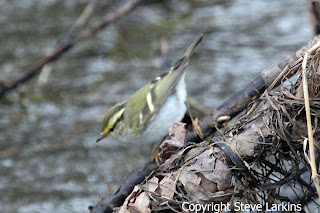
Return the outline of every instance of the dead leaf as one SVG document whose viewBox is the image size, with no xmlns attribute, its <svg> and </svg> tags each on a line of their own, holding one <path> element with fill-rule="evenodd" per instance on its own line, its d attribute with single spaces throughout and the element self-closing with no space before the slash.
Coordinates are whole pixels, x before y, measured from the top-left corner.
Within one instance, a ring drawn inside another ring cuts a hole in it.
<svg viewBox="0 0 320 213">
<path fill-rule="evenodd" d="M 185 127 L 186 125 L 186 124 L 181 122 L 176 122 L 178 123 L 174 123 L 172 127 L 170 127 L 169 131 L 169 135 L 173 141 L 182 142 L 182 144 L 185 140 L 186 134 L 187 131 Z"/>
<path fill-rule="evenodd" d="M 161 196 L 171 199 L 173 198 L 175 191 L 176 187 L 175 182 L 175 178 L 174 176 L 169 174 L 169 175 L 163 178 L 160 182 L 160 187 L 161 191 L 160 192 Z"/>
<path fill-rule="evenodd" d="M 166 160 L 170 158 L 170 157 L 176 153 L 177 153 L 178 150 L 182 148 L 184 144 L 180 142 L 171 140 L 165 140 L 165 141 L 161 143 L 160 148 L 161 150 L 159 155 L 162 159 Z"/>
<path fill-rule="evenodd" d="M 136 185 L 134 188 L 132 193 L 126 199 L 124 203 L 121 207 L 118 213 L 151 213 L 151 211 L 149 207 L 150 205 L 150 199 L 147 193 L 143 191 L 142 193 L 137 193 L 140 192 L 141 192 L 142 188 L 141 187 Z M 133 197 L 132 198 L 132 194 L 136 194 L 134 193 L 139 194 Z"/>
<path fill-rule="evenodd" d="M 153 178 L 148 181 L 147 182 L 144 186 L 146 186 L 146 190 L 149 192 L 154 192 L 158 189 L 159 185 L 159 177 L 158 179 L 155 175 Z"/>
<path fill-rule="evenodd" d="M 210 181 L 217 184 L 218 190 L 224 190 L 230 187 L 231 183 L 231 181 L 232 173 L 227 164 L 226 164 L 220 160 L 215 158 L 213 154 L 213 149 L 212 147 L 208 149 L 207 149 L 203 152 L 194 158 L 193 161 L 196 162 L 191 164 L 185 169 L 196 171 L 201 173 Z"/>
</svg>

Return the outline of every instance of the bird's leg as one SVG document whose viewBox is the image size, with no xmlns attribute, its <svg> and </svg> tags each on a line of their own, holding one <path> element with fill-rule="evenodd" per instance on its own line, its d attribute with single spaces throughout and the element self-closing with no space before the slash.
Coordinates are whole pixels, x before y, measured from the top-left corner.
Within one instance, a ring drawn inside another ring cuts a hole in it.
<svg viewBox="0 0 320 213">
<path fill-rule="evenodd" d="M 185 102 L 185 104 L 187 108 L 187 110 L 189 114 L 192 124 L 193 129 L 195 136 L 199 137 L 199 138 L 203 139 L 203 134 L 201 130 L 201 129 L 198 124 L 199 124 L 199 122 L 198 118 L 194 118 L 192 115 L 191 110 L 190 111 L 189 106 L 187 102 Z"/>
<path fill-rule="evenodd" d="M 151 162 L 155 161 L 158 166 L 160 166 L 160 163 L 161 159 L 159 155 L 161 150 L 160 147 L 161 143 L 164 141 L 167 136 L 167 135 L 163 137 L 161 141 L 156 144 L 156 147 L 153 147 L 154 150 L 152 155 L 150 156 L 150 160 Z"/>
</svg>

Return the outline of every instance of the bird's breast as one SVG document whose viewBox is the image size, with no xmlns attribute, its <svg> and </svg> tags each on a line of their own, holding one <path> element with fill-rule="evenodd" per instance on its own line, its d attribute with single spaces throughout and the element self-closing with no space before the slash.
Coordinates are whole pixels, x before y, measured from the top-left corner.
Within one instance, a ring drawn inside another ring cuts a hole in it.
<svg viewBox="0 0 320 213">
<path fill-rule="evenodd" d="M 161 139 L 163 137 L 168 133 L 168 129 L 176 122 L 178 122 L 182 120 L 185 114 L 187 109 L 185 103 L 187 94 L 184 81 L 184 75 L 179 82 L 174 93 L 168 97 L 166 101 L 163 105 L 158 114 L 154 119 L 148 126 L 144 133 L 142 133 L 144 136 L 154 142 Z"/>
</svg>

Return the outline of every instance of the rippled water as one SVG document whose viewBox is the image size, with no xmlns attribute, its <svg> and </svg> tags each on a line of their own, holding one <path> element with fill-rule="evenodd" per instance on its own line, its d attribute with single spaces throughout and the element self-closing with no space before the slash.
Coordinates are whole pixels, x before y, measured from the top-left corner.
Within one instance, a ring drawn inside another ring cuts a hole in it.
<svg viewBox="0 0 320 213">
<path fill-rule="evenodd" d="M 256 77 L 261 70 L 272 67 L 287 55 L 292 53 L 312 38 L 305 1 L 297 0 L 251 0 L 215 1 L 206 0 L 198 1 L 170 1 L 141 6 L 120 21 L 101 32 L 95 37 L 79 44 L 60 59 L 46 68 L 50 71 L 47 83 L 42 85 L 37 77 L 0 101 L 0 212 L 88 212 L 87 207 L 96 203 L 99 197 L 108 191 L 113 191 L 128 172 L 142 165 L 148 157 L 141 155 L 141 147 L 132 144 L 128 145 L 106 140 L 96 144 L 95 140 L 99 134 L 102 117 L 106 109 L 116 102 L 123 100 L 139 88 L 161 73 L 160 69 L 162 61 L 160 50 L 160 38 L 166 38 L 169 43 L 169 57 L 172 62 L 180 58 L 196 34 L 202 31 L 209 32 L 203 42 L 197 49 L 191 60 L 186 80 L 189 94 L 205 106 L 210 107 L 217 106 L 232 94 Z M 4 0 L 0 2 L 0 65 L 1 81 L 7 81 L 21 74 L 22 70 L 52 50 L 57 40 L 63 38 L 86 5 L 87 1 L 79 0 L 58 1 Z M 93 18 L 96 22 L 103 15 L 105 8 L 101 6 Z M 148 153 L 150 147 L 143 147 L 143 153 Z"/>
</svg>

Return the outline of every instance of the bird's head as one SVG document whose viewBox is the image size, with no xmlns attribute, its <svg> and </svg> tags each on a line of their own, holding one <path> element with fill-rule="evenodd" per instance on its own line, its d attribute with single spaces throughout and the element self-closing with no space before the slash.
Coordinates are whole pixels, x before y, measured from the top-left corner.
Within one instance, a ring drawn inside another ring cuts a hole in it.
<svg viewBox="0 0 320 213">
<path fill-rule="evenodd" d="M 126 102 L 121 102 L 123 103 L 119 103 L 110 108 L 105 115 L 103 120 L 101 133 L 99 138 L 95 141 L 98 142 L 104 138 L 110 136 L 112 137 L 113 136 L 115 137 L 121 135 L 121 131 L 123 131 L 123 124 L 124 126 L 123 117 Z"/>
</svg>

